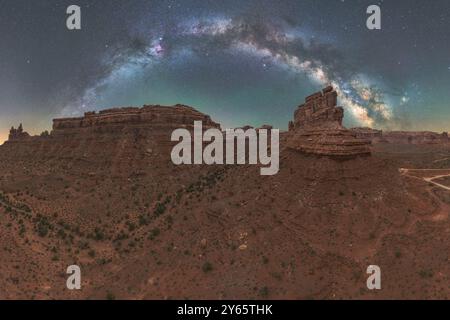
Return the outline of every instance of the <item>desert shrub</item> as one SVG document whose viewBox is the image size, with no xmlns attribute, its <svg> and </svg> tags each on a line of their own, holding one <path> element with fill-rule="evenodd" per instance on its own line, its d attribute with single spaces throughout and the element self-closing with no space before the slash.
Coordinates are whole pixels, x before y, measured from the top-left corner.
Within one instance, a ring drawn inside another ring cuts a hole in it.
<svg viewBox="0 0 450 320">
<path fill-rule="evenodd" d="M 140 214 L 138 218 L 139 220 L 139 224 L 140 226 L 147 225 L 148 223 L 148 222 L 145 216 L 141 214 L 141 216 Z"/>
<path fill-rule="evenodd" d="M 179 203 L 181 199 L 182 195 L 182 190 L 178 190 L 175 197 L 176 202 Z"/>
<path fill-rule="evenodd" d="M 41 237 L 46 237 L 48 233 L 48 225 L 42 221 L 38 223 L 37 228 L 38 235 Z"/>
<path fill-rule="evenodd" d="M 160 233 L 160 229 L 159 228 L 155 228 L 150 231 L 149 239 L 152 240 L 156 238 Z"/>
<path fill-rule="evenodd" d="M 419 271 L 419 273 L 420 277 L 425 279 L 426 278 L 432 278 L 434 275 L 433 271 L 430 269 L 423 269 Z"/>
<path fill-rule="evenodd" d="M 119 241 L 124 240 L 128 238 L 128 234 L 126 234 L 122 231 L 120 231 L 120 233 L 115 237 L 114 241 L 117 241 L 115 242 Z"/>
<path fill-rule="evenodd" d="M 267 286 L 262 287 L 259 291 L 259 295 L 264 298 L 267 298 L 269 294 L 269 290 Z"/>
<path fill-rule="evenodd" d="M 88 249 L 89 247 L 89 243 L 86 241 L 81 241 L 78 243 L 78 247 L 82 250 Z"/>
<path fill-rule="evenodd" d="M 113 293 L 109 292 L 106 294 L 106 299 L 109 300 L 115 300 L 115 295 Z"/>
<path fill-rule="evenodd" d="M 156 216 L 160 216 L 161 215 L 165 212 L 166 208 L 166 205 L 164 203 L 158 202 L 154 211 L 154 213 Z"/>
<path fill-rule="evenodd" d="M 127 221 L 126 224 L 128 228 L 129 231 L 131 232 L 135 230 L 136 226 L 135 224 L 129 221 Z"/>
<path fill-rule="evenodd" d="M 100 229 L 96 228 L 95 227 L 94 234 L 94 239 L 98 241 L 100 241 L 104 239 L 105 238 L 104 234 Z"/>
<path fill-rule="evenodd" d="M 65 231 L 63 229 L 59 229 L 57 233 L 57 236 L 61 238 L 61 239 L 65 239 L 67 235 Z"/>
<path fill-rule="evenodd" d="M 168 217 L 167 215 L 166 221 L 169 226 L 171 226 L 173 223 L 173 218 L 170 214 Z"/>
<path fill-rule="evenodd" d="M 213 270 L 213 266 L 212 265 L 210 262 L 205 262 L 202 267 L 202 269 L 204 273 L 208 273 L 212 271 Z"/>
<path fill-rule="evenodd" d="M 19 234 L 22 238 L 23 237 L 26 231 L 25 226 L 23 225 L 20 226 Z"/>
</svg>

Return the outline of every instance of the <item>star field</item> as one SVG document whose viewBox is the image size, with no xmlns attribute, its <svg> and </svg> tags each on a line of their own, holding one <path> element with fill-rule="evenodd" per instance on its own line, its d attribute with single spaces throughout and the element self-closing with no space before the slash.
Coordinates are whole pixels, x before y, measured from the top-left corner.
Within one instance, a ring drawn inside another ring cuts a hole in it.
<svg viewBox="0 0 450 320">
<path fill-rule="evenodd" d="M 86 111 L 118 106 L 154 104 L 189 104 L 210 115 L 224 126 L 260 125 L 265 122 L 285 130 L 294 110 L 305 96 L 330 83 L 337 88 L 340 103 L 346 111 L 345 124 L 349 126 L 366 126 L 387 129 L 447 131 L 450 126 L 450 35 L 449 31 L 450 3 L 445 0 L 413 0 L 367 1 L 363 0 L 301 1 L 193 1 L 113 1 L 58 1 L 0 0 L 0 141 L 4 140 L 11 125 L 23 122 L 25 129 L 35 134 L 49 128 L 53 117 L 82 115 Z M 82 12 L 82 31 L 69 31 L 66 27 L 66 8 L 72 4 L 80 5 Z M 376 3 L 382 8 L 382 30 L 366 29 L 366 7 Z"/>
</svg>

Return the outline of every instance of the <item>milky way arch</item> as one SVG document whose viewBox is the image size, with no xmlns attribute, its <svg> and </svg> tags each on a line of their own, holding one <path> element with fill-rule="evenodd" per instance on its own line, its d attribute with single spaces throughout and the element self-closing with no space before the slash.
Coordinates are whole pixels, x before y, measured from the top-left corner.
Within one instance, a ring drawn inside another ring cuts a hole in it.
<svg viewBox="0 0 450 320">
<path fill-rule="evenodd" d="M 69 104 L 63 109 L 62 114 L 76 114 L 96 108 L 104 95 L 113 90 L 120 90 L 121 85 L 145 78 L 146 73 L 150 73 L 154 67 L 162 64 L 189 63 L 189 59 L 195 56 L 207 55 L 218 50 L 234 56 L 238 59 L 243 56 L 260 59 L 264 64 L 270 64 L 289 71 L 306 75 L 312 83 L 323 85 L 333 85 L 338 92 L 340 104 L 347 110 L 360 125 L 369 127 L 382 126 L 394 119 L 392 106 L 386 102 L 386 97 L 367 75 L 360 74 L 357 70 L 349 69 L 344 57 L 330 44 L 308 40 L 302 30 L 268 23 L 250 22 L 242 18 L 237 19 L 212 17 L 204 19 L 191 19 L 178 23 L 171 28 L 170 32 L 151 32 L 147 35 L 136 38 L 131 45 L 116 48 L 113 54 L 106 55 L 103 61 L 106 71 L 87 88 L 80 99 Z"/>
</svg>

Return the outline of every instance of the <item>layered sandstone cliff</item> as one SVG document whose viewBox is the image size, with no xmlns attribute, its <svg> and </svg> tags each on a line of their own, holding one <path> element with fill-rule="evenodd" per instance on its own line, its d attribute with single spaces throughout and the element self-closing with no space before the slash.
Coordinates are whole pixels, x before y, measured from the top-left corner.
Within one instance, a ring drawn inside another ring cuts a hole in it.
<svg viewBox="0 0 450 320">
<path fill-rule="evenodd" d="M 79 135 L 102 134 L 117 134 L 122 135 L 127 134 L 130 130 L 136 133 L 136 129 L 166 134 L 177 128 L 182 128 L 193 129 L 194 121 L 202 121 L 203 129 L 216 128 L 220 128 L 219 124 L 211 120 L 210 116 L 202 113 L 191 107 L 183 105 L 168 106 L 152 105 L 146 105 L 141 108 L 135 107 L 129 107 L 108 109 L 97 112 L 86 112 L 83 117 L 71 118 L 61 118 L 53 120 L 53 129 L 50 133 L 45 132 L 38 136 L 31 136 L 23 130 L 22 124 L 16 129 L 12 127 L 6 144 L 17 142 L 37 142 L 45 140 L 53 140 L 64 137 L 72 138 Z"/>
<path fill-rule="evenodd" d="M 305 153 L 326 156 L 344 158 L 350 158 L 370 155 L 370 140 L 357 138 L 355 133 L 343 127 L 342 123 L 344 112 L 343 107 L 337 107 L 337 92 L 331 87 L 327 87 L 323 91 L 315 93 L 305 99 L 305 103 L 298 107 L 294 115 L 294 121 L 289 124 L 290 135 L 287 142 L 289 148 L 297 150 Z"/>
<path fill-rule="evenodd" d="M 97 112 L 87 112 L 83 117 L 55 119 L 53 121 L 53 130 L 49 133 L 45 132 L 39 136 L 31 136 L 24 132 L 22 126 L 17 129 L 12 128 L 9 138 L 1 148 L 5 151 L 2 155 L 16 160 L 25 159 L 32 157 L 43 160 L 50 160 L 63 158 L 72 161 L 89 161 L 99 163 L 105 163 L 114 162 L 124 166 L 130 161 L 134 161 L 138 158 L 165 158 L 170 157 L 170 148 L 175 144 L 171 140 L 171 134 L 175 129 L 182 128 L 193 130 L 194 122 L 201 121 L 204 129 L 215 128 L 220 129 L 220 125 L 204 114 L 191 107 L 183 105 L 168 106 L 146 105 L 141 108 L 131 107 L 110 109 Z"/>
<path fill-rule="evenodd" d="M 76 133 L 89 131 L 100 132 L 116 131 L 122 128 L 139 127 L 143 127 L 154 130 L 160 130 L 167 131 L 168 129 L 185 128 L 192 129 L 195 121 L 202 121 L 204 128 L 220 128 L 220 125 L 212 121 L 210 117 L 202 113 L 191 107 L 183 105 L 168 106 L 152 105 L 146 105 L 141 108 L 133 107 L 118 108 L 103 110 L 99 112 L 89 112 L 85 113 L 84 117 L 55 119 L 53 121 L 53 127 L 52 136 L 69 135 Z"/>
</svg>

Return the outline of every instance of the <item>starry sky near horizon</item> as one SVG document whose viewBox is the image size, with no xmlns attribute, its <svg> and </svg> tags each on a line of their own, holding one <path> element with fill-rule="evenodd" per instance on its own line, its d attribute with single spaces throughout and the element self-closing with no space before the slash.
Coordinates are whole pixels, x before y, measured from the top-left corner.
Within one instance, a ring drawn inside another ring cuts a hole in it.
<svg viewBox="0 0 450 320">
<path fill-rule="evenodd" d="M 450 131 L 450 2 L 446 0 L 289 0 L 282 1 L 248 0 L 127 0 L 0 0 L 0 143 L 6 138 L 10 127 L 23 123 L 24 129 L 32 134 L 51 129 L 51 120 L 56 117 L 81 116 L 84 112 L 119 106 L 140 106 L 144 104 L 172 105 L 179 103 L 190 105 L 209 115 L 224 127 L 235 127 L 247 124 L 257 126 L 267 123 L 285 130 L 296 107 L 303 102 L 304 97 L 331 83 L 338 89 L 339 103 L 345 108 L 345 126 L 365 126 L 395 130 L 421 130 Z M 71 3 L 81 6 L 82 30 L 70 31 L 66 28 L 66 9 Z M 368 30 L 366 8 L 374 3 L 381 7 L 382 30 Z"/>
</svg>

